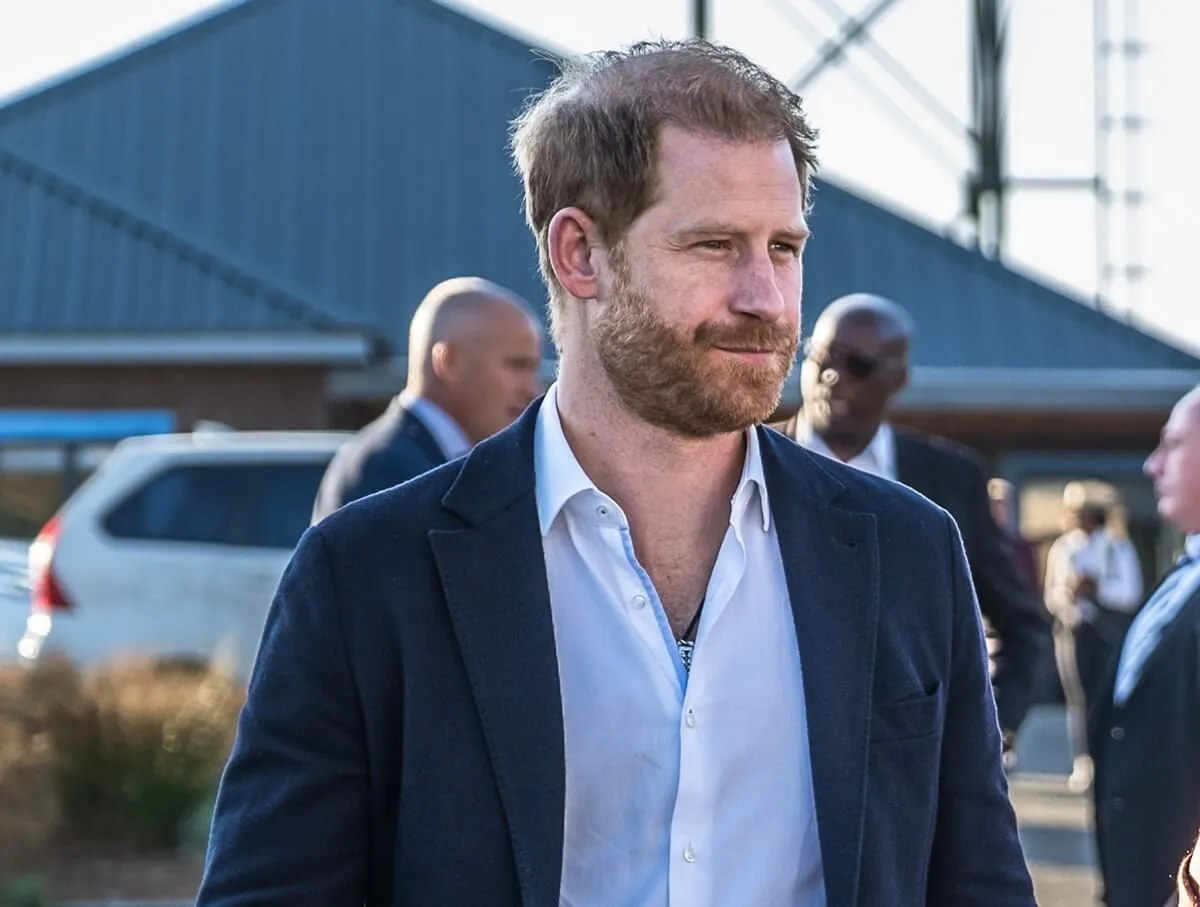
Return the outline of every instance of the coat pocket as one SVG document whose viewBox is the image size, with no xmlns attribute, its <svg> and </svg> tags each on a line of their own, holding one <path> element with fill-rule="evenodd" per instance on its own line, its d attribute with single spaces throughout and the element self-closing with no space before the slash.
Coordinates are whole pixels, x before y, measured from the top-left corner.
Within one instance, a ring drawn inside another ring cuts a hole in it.
<svg viewBox="0 0 1200 907">
<path fill-rule="evenodd" d="M 922 738 L 936 734 L 940 729 L 943 715 L 941 690 L 938 684 L 931 693 L 922 694 L 899 701 L 875 706 L 872 712 L 870 738 L 872 742 L 896 741 Z"/>
</svg>

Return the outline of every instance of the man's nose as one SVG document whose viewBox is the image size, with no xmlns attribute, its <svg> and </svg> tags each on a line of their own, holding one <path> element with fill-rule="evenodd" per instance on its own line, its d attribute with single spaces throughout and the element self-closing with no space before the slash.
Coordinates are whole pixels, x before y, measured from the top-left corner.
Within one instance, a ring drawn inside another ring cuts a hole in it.
<svg viewBox="0 0 1200 907">
<path fill-rule="evenodd" d="M 733 309 L 739 313 L 765 321 L 777 321 L 784 317 L 788 304 L 781 291 L 777 281 L 776 266 L 767 252 L 754 256 L 742 266 L 741 286 Z"/>
</svg>

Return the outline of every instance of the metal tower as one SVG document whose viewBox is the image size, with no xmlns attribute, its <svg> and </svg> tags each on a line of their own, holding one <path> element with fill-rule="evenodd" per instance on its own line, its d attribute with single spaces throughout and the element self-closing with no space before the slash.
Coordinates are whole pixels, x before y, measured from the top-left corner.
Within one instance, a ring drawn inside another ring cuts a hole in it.
<svg viewBox="0 0 1200 907">
<path fill-rule="evenodd" d="M 1139 0 L 1094 0 L 1094 37 L 1096 49 L 1095 97 L 1096 119 L 1095 155 L 1097 204 L 1096 250 L 1097 262 L 1097 305 L 1111 304 L 1126 316 L 1136 310 L 1138 289 L 1146 270 L 1141 259 L 1141 211 L 1145 198 L 1140 179 L 1142 156 L 1141 141 L 1146 122 L 1141 113 L 1141 93 L 1140 64 L 1147 47 L 1140 39 L 1138 16 Z"/>
<path fill-rule="evenodd" d="M 1140 209 L 1145 197 L 1140 188 L 1140 136 L 1145 124 L 1140 112 L 1138 64 L 1146 46 L 1138 39 L 1137 16 L 1139 0 L 1094 0 L 1095 88 L 1095 159 L 1093 168 L 1082 167 L 1080 176 L 1015 176 L 1007 170 L 1006 93 L 1008 0 L 971 0 L 970 122 L 965 125 L 873 38 L 871 28 L 901 0 L 875 0 L 856 16 L 845 13 L 838 0 L 770 0 L 771 6 L 818 45 L 814 58 L 790 81 L 793 88 L 802 92 L 832 66 L 847 64 L 847 75 L 857 75 L 848 50 L 859 45 L 889 76 L 893 84 L 884 87 L 872 78 L 856 78 L 858 86 L 932 155 L 961 173 L 961 155 L 952 155 L 895 101 L 896 89 L 908 95 L 949 131 L 956 142 L 966 144 L 969 165 L 963 179 L 964 195 L 963 216 L 970 228 L 971 240 L 984 255 L 1002 258 L 1005 248 L 1006 200 L 1013 191 L 1087 192 L 1095 198 L 1097 307 L 1117 301 L 1126 314 L 1135 306 L 1135 291 L 1145 269 L 1140 260 Z M 838 25 L 836 35 L 830 38 L 807 15 L 815 7 Z M 693 17 L 698 33 L 710 19 L 706 0 L 694 0 Z"/>
</svg>

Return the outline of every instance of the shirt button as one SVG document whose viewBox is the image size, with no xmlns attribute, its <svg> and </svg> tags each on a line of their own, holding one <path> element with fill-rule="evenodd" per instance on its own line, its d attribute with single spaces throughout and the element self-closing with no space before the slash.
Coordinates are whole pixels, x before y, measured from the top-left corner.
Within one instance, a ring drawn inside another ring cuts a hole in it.
<svg viewBox="0 0 1200 907">
<path fill-rule="evenodd" d="M 694 863 L 696 859 L 696 855 L 691 845 L 688 845 L 683 852 L 683 859 L 688 863 Z"/>
<path fill-rule="evenodd" d="M 684 719 L 686 726 L 690 728 L 694 728 L 696 724 L 696 719 L 693 711 L 689 710 L 686 714 Z"/>
<path fill-rule="evenodd" d="M 1125 736 L 1125 732 L 1123 728 L 1118 726 L 1119 727 L 1113 727 L 1110 732 L 1110 737 L 1115 741 L 1119 741 L 1123 740 Z"/>
<path fill-rule="evenodd" d="M 596 512 L 599 517 L 603 519 L 608 518 L 610 512 L 606 505 L 598 505 L 596 508 Z"/>
<path fill-rule="evenodd" d="M 631 603 L 634 608 L 639 610 L 645 607 L 647 600 L 643 595 L 638 594 L 632 598 Z"/>
<path fill-rule="evenodd" d="M 1114 810 L 1119 811 L 1123 810 L 1125 806 L 1125 800 L 1121 797 L 1114 797 L 1111 802 L 1111 804 Z"/>
</svg>

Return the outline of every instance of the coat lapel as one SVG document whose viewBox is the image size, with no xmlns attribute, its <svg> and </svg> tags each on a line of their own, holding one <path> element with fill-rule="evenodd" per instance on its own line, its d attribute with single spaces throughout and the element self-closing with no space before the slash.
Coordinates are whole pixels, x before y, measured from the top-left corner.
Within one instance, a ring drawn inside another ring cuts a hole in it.
<svg viewBox="0 0 1200 907">
<path fill-rule="evenodd" d="M 397 431 L 397 436 L 409 438 L 431 462 L 440 464 L 446 462 L 446 455 L 426 424 L 414 411 L 397 406 L 399 411 L 397 417 L 400 421 Z"/>
<path fill-rule="evenodd" d="M 771 432 L 764 432 L 763 461 L 794 617 L 804 681 L 811 760 L 828 903 L 851 906 L 856 904 L 864 827 L 867 763 L 879 602 L 879 561 L 875 516 L 837 509 L 831 504 L 843 486 L 814 456 Z"/>
<path fill-rule="evenodd" d="M 467 522 L 467 528 L 429 533 L 457 640 L 461 649 L 508 824 L 523 901 L 528 907 L 554 906 L 559 902 L 565 799 L 565 766 L 561 703 L 554 632 L 534 495 L 533 442 L 537 408 L 535 404 L 513 427 L 478 446 L 467 459 L 442 504 Z"/>
<path fill-rule="evenodd" d="M 1180 607 L 1178 612 L 1162 630 L 1154 649 L 1148 654 L 1140 670 L 1137 683 L 1130 692 L 1126 705 L 1138 694 L 1144 680 L 1150 676 L 1157 662 L 1165 657 L 1167 651 L 1171 649 L 1171 641 L 1180 628 L 1195 626 L 1195 610 L 1200 607 L 1200 588 L 1192 590 L 1187 599 Z M 1115 691 L 1117 667 L 1122 652 L 1118 651 L 1116 657 L 1112 659 L 1112 686 Z"/>
</svg>

